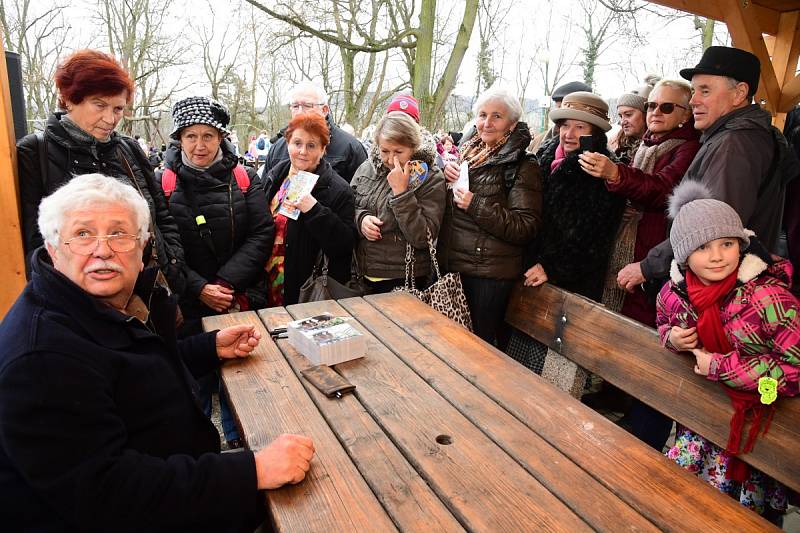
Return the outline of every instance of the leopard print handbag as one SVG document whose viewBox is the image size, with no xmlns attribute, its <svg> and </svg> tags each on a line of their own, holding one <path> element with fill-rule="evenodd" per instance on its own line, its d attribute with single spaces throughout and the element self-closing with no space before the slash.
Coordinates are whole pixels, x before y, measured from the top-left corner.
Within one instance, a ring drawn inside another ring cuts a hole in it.
<svg viewBox="0 0 800 533">
<path fill-rule="evenodd" d="M 406 244 L 406 257 L 405 286 L 396 290 L 407 291 L 437 311 L 468 330 L 472 332 L 472 325 L 470 313 L 459 272 L 452 272 L 441 275 L 436 255 L 436 251 L 429 228 L 426 235 L 435 278 L 434 282 L 427 289 L 421 290 L 416 288 L 414 272 L 414 249 L 410 244 Z"/>
</svg>

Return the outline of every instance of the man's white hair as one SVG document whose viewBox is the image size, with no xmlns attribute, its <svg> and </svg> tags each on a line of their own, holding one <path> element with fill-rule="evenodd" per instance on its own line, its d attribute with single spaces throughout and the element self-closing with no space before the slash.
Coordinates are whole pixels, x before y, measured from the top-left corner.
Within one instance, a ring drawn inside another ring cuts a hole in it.
<svg viewBox="0 0 800 533">
<path fill-rule="evenodd" d="M 293 101 L 295 96 L 300 93 L 304 93 L 313 92 L 316 96 L 316 100 L 315 104 L 321 104 L 328 105 L 328 95 L 324 89 L 324 88 L 310 81 L 304 81 L 297 84 L 289 91 L 287 104 L 291 104 Z"/>
<path fill-rule="evenodd" d="M 39 230 L 45 242 L 53 247 L 58 247 L 59 233 L 67 218 L 72 212 L 90 207 L 94 208 L 120 204 L 124 205 L 134 214 L 140 239 L 142 245 L 149 239 L 150 212 L 148 204 L 132 186 L 112 177 L 96 173 L 77 176 L 42 200 L 39 207 L 38 222 Z"/>
</svg>

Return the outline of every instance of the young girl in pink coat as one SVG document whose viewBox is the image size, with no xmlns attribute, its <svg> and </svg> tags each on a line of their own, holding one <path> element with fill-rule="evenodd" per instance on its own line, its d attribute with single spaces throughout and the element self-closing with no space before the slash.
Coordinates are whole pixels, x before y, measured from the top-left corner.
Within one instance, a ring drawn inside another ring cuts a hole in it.
<svg viewBox="0 0 800 533">
<path fill-rule="evenodd" d="M 678 426 L 675 444 L 667 454 L 670 459 L 769 519 L 779 520 L 786 508 L 786 494 L 782 485 L 737 459 L 736 453 L 745 453 L 751 449 L 760 427 L 769 423 L 777 396 L 797 396 L 800 379 L 800 306 L 789 290 L 792 270 L 788 260 L 773 261 L 768 254 L 753 252 L 759 245 L 750 241 L 754 234 L 744 228 L 736 211 L 723 202 L 711 199 L 708 190 L 698 182 L 688 181 L 677 187 L 670 202 L 670 215 L 674 220 L 670 233 L 670 240 L 675 254 L 670 281 L 660 292 L 657 304 L 657 326 L 662 343 L 673 352 L 692 352 L 696 360 L 695 372 L 724 385 L 735 409 L 727 446 L 724 450 L 686 428 Z M 752 422 L 753 432 L 743 431 L 746 410 L 756 413 Z"/>
</svg>

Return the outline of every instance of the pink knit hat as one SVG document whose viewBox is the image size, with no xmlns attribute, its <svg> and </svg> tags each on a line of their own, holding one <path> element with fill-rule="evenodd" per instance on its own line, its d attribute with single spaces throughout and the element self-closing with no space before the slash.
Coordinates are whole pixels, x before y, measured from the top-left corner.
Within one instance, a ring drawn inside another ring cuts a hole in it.
<svg viewBox="0 0 800 533">
<path fill-rule="evenodd" d="M 394 111 L 401 111 L 412 117 L 418 124 L 420 119 L 418 102 L 413 96 L 405 94 L 396 94 L 392 99 L 386 111 L 388 113 Z"/>
</svg>

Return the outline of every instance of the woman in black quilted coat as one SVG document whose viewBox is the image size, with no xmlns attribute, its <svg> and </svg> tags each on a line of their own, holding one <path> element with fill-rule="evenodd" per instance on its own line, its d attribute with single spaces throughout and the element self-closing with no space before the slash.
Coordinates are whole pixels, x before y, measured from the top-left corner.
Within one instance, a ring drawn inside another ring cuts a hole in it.
<svg viewBox="0 0 800 533">
<path fill-rule="evenodd" d="M 177 102 L 173 107 L 174 130 L 171 135 L 176 141 L 166 152 L 166 170 L 161 176 L 162 189 L 168 197 L 169 209 L 178 225 L 186 259 L 186 289 L 181 305 L 185 320 L 184 332 L 200 332 L 200 317 L 231 311 L 263 308 L 266 304 L 266 276 L 264 270 L 273 241 L 273 220 L 267 209 L 263 187 L 255 172 L 242 166 L 237 170 L 237 157 L 227 138 L 229 116 L 223 105 L 204 97 L 190 97 Z"/>
</svg>

